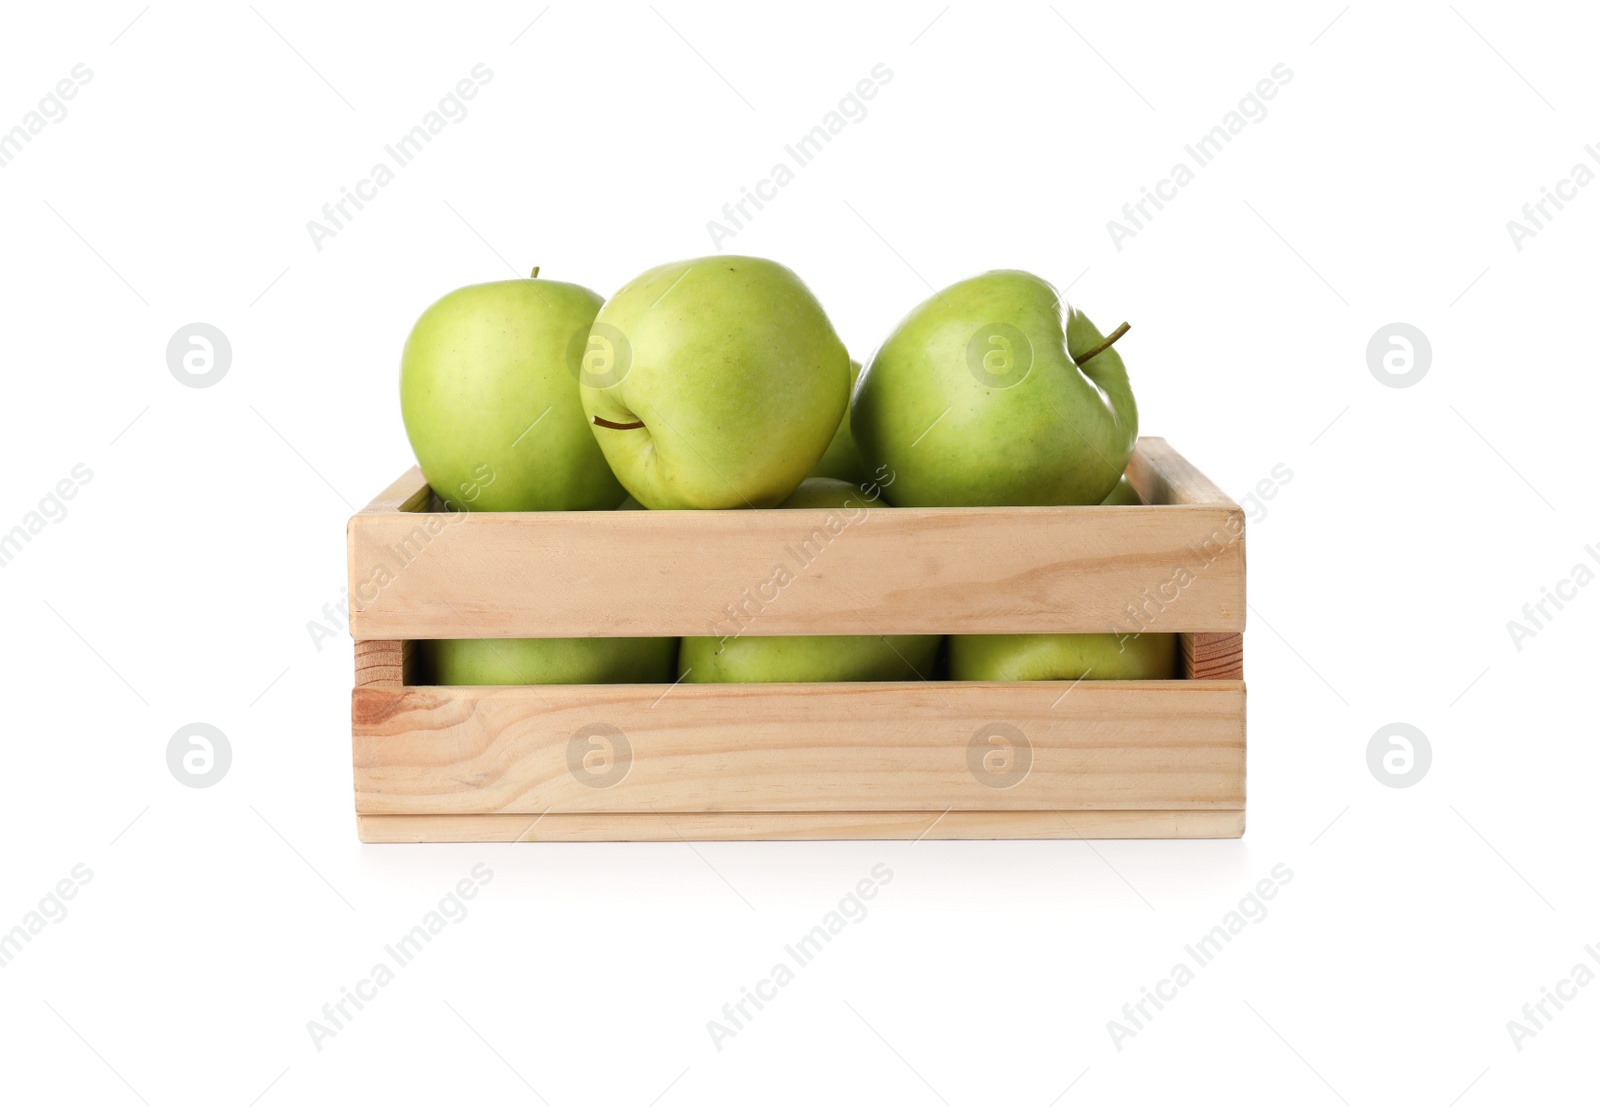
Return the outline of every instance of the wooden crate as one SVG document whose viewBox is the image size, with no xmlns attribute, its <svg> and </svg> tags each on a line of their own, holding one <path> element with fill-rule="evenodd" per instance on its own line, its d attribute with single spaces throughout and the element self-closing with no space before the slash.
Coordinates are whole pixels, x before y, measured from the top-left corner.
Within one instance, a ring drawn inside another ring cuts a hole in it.
<svg viewBox="0 0 1600 1112">
<path fill-rule="evenodd" d="M 357 831 L 364 842 L 723 839 L 1240 837 L 1245 805 L 1244 516 L 1240 508 L 1161 439 L 1142 438 L 1127 472 L 1145 507 L 882 508 L 830 533 L 827 510 L 670 511 L 466 514 L 446 511 L 414 467 L 348 523 L 355 674 L 352 717 Z M 735 629 L 728 607 L 744 615 L 743 635 L 1158 631 L 1181 633 L 1184 679 L 1157 681 L 584 685 L 509 687 L 408 686 L 411 641 L 431 638 L 703 635 Z M 777 565 L 793 577 L 775 590 Z"/>
</svg>

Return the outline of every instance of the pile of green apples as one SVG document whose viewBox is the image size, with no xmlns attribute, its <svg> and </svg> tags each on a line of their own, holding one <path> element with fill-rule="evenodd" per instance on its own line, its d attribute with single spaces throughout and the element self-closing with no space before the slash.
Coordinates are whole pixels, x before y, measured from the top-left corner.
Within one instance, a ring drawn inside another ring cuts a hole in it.
<svg viewBox="0 0 1600 1112">
<path fill-rule="evenodd" d="M 1023 271 L 990 271 L 937 292 L 910 312 L 864 366 L 852 361 L 819 302 L 797 275 L 775 261 L 717 255 L 648 269 L 605 300 L 585 287 L 537 277 L 470 286 L 448 294 L 423 312 L 406 342 L 400 368 L 405 428 L 425 478 L 447 506 L 464 511 L 839 509 L 858 513 L 884 507 L 1140 504 L 1123 473 L 1135 445 L 1138 415 L 1123 360 L 1113 346 L 1128 326 L 1104 335 L 1045 280 Z M 902 681 L 946 675 L 957 680 L 1161 679 L 1176 672 L 1176 636 L 1099 634 L 488 639 L 423 642 L 425 678 L 439 684 Z"/>
</svg>

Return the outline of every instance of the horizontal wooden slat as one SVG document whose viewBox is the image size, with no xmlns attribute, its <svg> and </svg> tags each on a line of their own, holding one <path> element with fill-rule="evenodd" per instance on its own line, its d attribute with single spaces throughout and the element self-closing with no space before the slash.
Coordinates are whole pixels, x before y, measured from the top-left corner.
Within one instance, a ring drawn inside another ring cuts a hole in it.
<svg viewBox="0 0 1600 1112">
<path fill-rule="evenodd" d="M 458 687 L 364 687 L 353 690 L 355 810 L 368 814 L 822 811 L 1241 809 L 1244 796 L 1244 686 L 1235 680 L 1053 683 L 937 683 Z M 568 764 L 575 738 L 579 755 L 598 749 L 590 736 L 619 730 L 632 756 L 613 746 L 615 765 L 627 773 L 605 788 L 584 783 Z M 1002 752 L 986 783 L 972 769 L 971 741 L 978 737 L 977 757 L 1002 748 L 992 737 L 1019 730 L 1015 768 L 1026 748 L 1032 760 L 1021 782 L 992 786 L 1006 775 Z"/>
<path fill-rule="evenodd" d="M 459 842 L 548 842 L 721 840 L 854 840 L 1238 838 L 1244 831 L 1244 812 L 1239 810 L 1103 811 L 875 812 L 810 812 L 549 814 L 531 819 L 525 815 L 357 815 L 360 840 L 370 843 Z"/>
<path fill-rule="evenodd" d="M 372 510 L 351 518 L 348 535 L 352 635 L 358 640 L 511 637 L 1060 632 L 1242 630 L 1245 621 L 1243 513 L 1226 499 L 1216 504 L 1128 507 L 862 508 L 852 518 L 827 510 L 666 511 L 462 514 Z M 386 492 L 383 506 L 425 503 L 427 489 L 415 473 Z M 1141 453 L 1165 442 L 1144 440 Z"/>
<path fill-rule="evenodd" d="M 829 538 L 839 519 L 822 510 L 779 510 L 443 515 L 379 514 L 358 516 L 350 527 L 351 629 L 357 639 L 616 636 L 1086 632 L 1232 630 L 1244 625 L 1242 543 L 1230 542 L 1230 512 L 1209 507 L 874 509 Z M 425 536 L 424 516 L 443 522 L 437 536 Z"/>
</svg>

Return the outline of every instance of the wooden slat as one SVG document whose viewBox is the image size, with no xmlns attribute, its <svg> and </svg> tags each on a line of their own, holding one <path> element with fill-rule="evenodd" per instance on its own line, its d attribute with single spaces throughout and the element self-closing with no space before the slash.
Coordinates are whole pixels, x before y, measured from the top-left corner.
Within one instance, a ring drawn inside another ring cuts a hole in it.
<svg viewBox="0 0 1600 1112">
<path fill-rule="evenodd" d="M 1238 505 L 1192 464 L 1177 452 L 1163 438 L 1141 437 L 1126 471 L 1126 476 L 1145 502 L 1152 505 L 1203 505 L 1220 506 L 1239 511 Z"/>
<path fill-rule="evenodd" d="M 433 502 L 433 494 L 418 466 L 413 466 L 385 489 L 364 508 L 363 513 L 424 512 Z"/>
<path fill-rule="evenodd" d="M 404 685 L 409 677 L 413 643 L 396 640 L 361 640 L 355 642 L 355 686 L 383 686 L 392 687 Z"/>
<path fill-rule="evenodd" d="M 406 814 L 761 811 L 1120 809 L 1240 809 L 1244 790 L 1244 692 L 1242 683 L 1174 680 L 1145 682 L 780 684 L 656 685 L 358 688 L 353 691 L 355 806 L 359 813 Z M 583 753 L 595 723 L 621 731 L 633 751 L 624 779 L 603 789 L 582 783 L 568 767 L 569 744 L 576 735 Z M 1003 789 L 984 784 L 969 768 L 969 743 L 976 734 L 981 753 L 994 748 L 995 723 L 1019 730 L 1031 752 L 1031 767 L 1021 781 Z"/>
<path fill-rule="evenodd" d="M 362 514 L 351 522 L 351 628 L 356 639 L 506 637 L 627 636 L 1084 632 L 1238 629 L 1244 623 L 1243 546 L 1232 539 L 1229 512 L 1211 507 L 876 509 L 830 538 L 840 519 L 824 510 L 776 510 L 464 515 Z M 1180 568 L 1189 569 L 1187 587 L 1172 587 Z"/>
<path fill-rule="evenodd" d="M 1182 635 L 1180 639 L 1182 650 L 1185 677 L 1191 679 L 1243 679 L 1243 635 L 1239 633 L 1196 633 Z"/>
<path fill-rule="evenodd" d="M 732 840 L 853 840 L 1238 838 L 1244 831 L 1243 810 L 1193 810 L 1185 811 L 1087 811 L 885 812 L 806 812 L 549 814 L 531 819 L 525 815 L 357 815 L 358 836 L 367 843 L 464 842 L 521 842 Z"/>
<path fill-rule="evenodd" d="M 861 511 L 855 521 L 825 510 L 429 514 L 377 509 L 355 515 L 349 526 L 351 629 L 356 639 L 617 636 L 1062 632 L 1242 630 L 1245 621 L 1243 513 L 1225 498 L 1217 504 L 1129 507 L 884 508 Z M 1147 485 L 1158 474 L 1174 496 L 1193 498 L 1205 493 L 1163 441 L 1140 441 Z M 427 496 L 419 475 L 409 473 L 374 504 L 410 505 Z"/>
</svg>

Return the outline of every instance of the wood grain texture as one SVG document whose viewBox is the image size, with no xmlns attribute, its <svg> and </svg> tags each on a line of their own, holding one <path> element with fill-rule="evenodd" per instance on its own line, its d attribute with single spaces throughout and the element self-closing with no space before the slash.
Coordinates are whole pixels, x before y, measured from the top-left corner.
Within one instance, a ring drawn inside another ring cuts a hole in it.
<svg viewBox="0 0 1600 1112">
<path fill-rule="evenodd" d="M 1126 477 L 1145 502 L 1151 505 L 1205 505 L 1218 506 L 1241 512 L 1239 506 L 1197 468 L 1177 452 L 1163 438 L 1141 437 L 1126 471 Z"/>
<path fill-rule="evenodd" d="M 1185 679 L 1244 679 L 1243 664 L 1243 633 L 1194 633 L 1181 635 L 1180 640 L 1182 650 Z"/>
<path fill-rule="evenodd" d="M 365 842 L 811 839 L 1240 837 L 1244 826 L 1246 724 L 1241 645 L 1245 614 L 1244 512 L 1162 439 L 1141 438 L 1127 474 L 1147 506 L 889 509 L 831 517 L 824 511 L 458 514 L 447 511 L 414 467 L 351 519 L 348 532 L 356 679 L 352 707 L 358 833 Z M 407 687 L 411 641 L 430 637 L 967 632 L 1099 632 L 1118 627 L 1182 633 L 1185 681 L 1064 685 L 964 683 L 475 688 Z M 601 727 L 626 735 L 625 776 L 601 789 L 577 776 Z M 1027 758 L 1027 774 L 1007 787 L 983 782 L 983 757 Z M 1006 749 L 996 730 L 1003 725 L 1027 739 Z"/>
<path fill-rule="evenodd" d="M 353 691 L 355 810 L 365 814 L 832 811 L 1240 809 L 1244 791 L 1244 689 L 1239 682 L 1170 681 L 1064 683 L 921 683 L 658 685 L 357 688 Z M 592 753 L 604 770 L 606 749 L 590 739 L 607 727 L 621 732 L 632 755 L 611 742 L 611 756 L 626 776 L 607 787 L 590 787 L 571 770 Z M 1001 788 L 991 785 L 1007 768 L 1027 769 L 1019 782 Z M 986 759 L 996 771 L 986 783 L 976 771 Z"/>
<path fill-rule="evenodd" d="M 358 836 L 367 843 L 488 842 L 820 840 L 825 839 L 878 840 L 1238 838 L 1244 833 L 1243 810 L 1200 810 L 1180 811 L 1092 811 L 809 812 L 548 814 L 530 819 L 527 815 L 357 815 Z"/>
<path fill-rule="evenodd" d="M 373 505 L 349 521 L 351 632 L 358 639 L 509 637 L 1065 632 L 1242 630 L 1245 621 L 1243 513 L 1225 497 L 1212 505 L 1194 501 L 1214 490 L 1160 440 L 1144 438 L 1135 457 L 1150 494 L 1191 499 L 1183 504 L 1115 507 L 863 508 L 857 511 L 799 510 L 525 513 L 416 513 L 403 508 L 427 504 L 427 487 L 413 470 Z"/>
<path fill-rule="evenodd" d="M 410 677 L 413 643 L 399 640 L 361 640 L 355 642 L 355 685 L 396 687 L 405 684 Z"/>
</svg>

